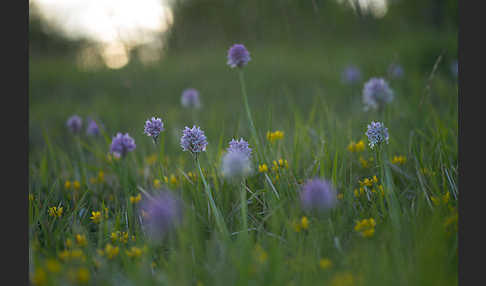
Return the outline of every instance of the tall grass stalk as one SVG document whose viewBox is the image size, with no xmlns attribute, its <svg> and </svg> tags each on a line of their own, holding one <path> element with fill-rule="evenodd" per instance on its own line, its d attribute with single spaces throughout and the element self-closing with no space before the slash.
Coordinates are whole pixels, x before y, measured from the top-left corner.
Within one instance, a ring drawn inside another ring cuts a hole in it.
<svg viewBox="0 0 486 286">
<path fill-rule="evenodd" d="M 209 204 L 212 212 L 215 218 L 216 224 L 218 229 L 224 237 L 224 238 L 228 238 L 229 233 L 228 232 L 226 225 L 222 216 L 214 201 L 214 199 L 212 195 L 210 187 L 207 183 L 201 168 L 199 159 L 197 155 L 196 154 L 195 159 L 196 165 L 199 171 L 202 180 L 204 185 L 205 192 L 208 197 Z"/>
</svg>

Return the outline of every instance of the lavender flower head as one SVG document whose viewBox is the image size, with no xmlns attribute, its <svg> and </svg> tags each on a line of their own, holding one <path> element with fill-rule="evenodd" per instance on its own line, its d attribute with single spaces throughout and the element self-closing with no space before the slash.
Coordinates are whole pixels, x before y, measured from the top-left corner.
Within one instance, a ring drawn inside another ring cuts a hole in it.
<svg viewBox="0 0 486 286">
<path fill-rule="evenodd" d="M 198 127 L 195 126 L 191 129 L 186 126 L 184 130 L 183 129 L 183 134 L 180 141 L 180 144 L 184 151 L 189 151 L 193 154 L 197 154 L 197 153 L 205 151 L 208 143 L 203 131 Z"/>
<path fill-rule="evenodd" d="M 369 143 L 370 148 L 373 149 L 375 145 L 381 145 L 385 141 L 387 145 L 389 139 L 388 130 L 384 125 L 384 124 L 380 122 L 376 122 L 372 121 L 368 126 L 368 128 L 365 134 L 367 135 Z"/>
<path fill-rule="evenodd" d="M 351 66 L 346 67 L 342 74 L 342 82 L 350 84 L 355 83 L 361 80 L 362 77 L 361 72 L 358 67 L 357 67 L 353 65 L 349 65 Z"/>
<path fill-rule="evenodd" d="M 88 125 L 86 129 L 86 134 L 89 136 L 96 136 L 100 134 L 100 129 L 98 125 L 95 121 L 95 120 L 90 119 Z"/>
<path fill-rule="evenodd" d="M 365 106 L 365 110 L 382 108 L 385 104 L 391 102 L 394 97 L 394 93 L 390 88 L 387 82 L 382 78 L 372 78 L 367 82 L 365 84 L 363 90 L 363 102 Z"/>
<path fill-rule="evenodd" d="M 300 193 L 300 198 L 301 204 L 304 210 L 309 211 L 314 211 L 323 212 L 332 209 L 336 205 L 337 201 L 337 195 L 336 191 L 328 181 L 316 178 L 308 181 L 306 183 L 303 187 Z"/>
<path fill-rule="evenodd" d="M 146 121 L 145 124 L 144 129 L 144 133 L 148 136 L 152 137 L 155 143 L 161 131 L 165 131 L 163 127 L 164 125 L 161 119 L 160 118 L 152 117 L 152 118 Z"/>
<path fill-rule="evenodd" d="M 227 59 L 228 58 L 227 64 L 232 68 L 236 68 L 235 67 L 241 68 L 247 64 L 251 59 L 249 53 L 244 45 L 240 44 L 234 44 L 228 51 Z"/>
<path fill-rule="evenodd" d="M 161 239 L 177 225 L 182 220 L 182 201 L 171 193 L 170 191 L 164 191 L 152 197 L 145 197 L 141 204 L 140 211 L 142 218 L 143 225 L 147 232 L 150 238 L 156 241 Z"/>
<path fill-rule="evenodd" d="M 388 73 L 390 77 L 395 79 L 402 78 L 404 75 L 404 70 L 402 66 L 398 64 L 391 64 L 388 69 Z"/>
<path fill-rule="evenodd" d="M 228 152 L 241 152 L 247 156 L 247 157 L 251 157 L 251 154 L 252 150 L 249 146 L 248 142 L 247 142 L 242 138 L 241 137 L 239 141 L 234 139 L 233 139 L 229 142 L 229 146 L 227 149 Z"/>
<path fill-rule="evenodd" d="M 249 156 L 245 153 L 238 150 L 233 150 L 235 151 L 228 152 L 223 156 L 222 161 L 222 174 L 224 178 L 231 179 L 241 179 L 246 177 L 252 173 L 252 170 Z"/>
<path fill-rule="evenodd" d="M 133 151 L 136 147 L 136 145 L 134 139 L 130 137 L 128 133 L 123 134 L 119 132 L 118 132 L 114 138 L 113 136 L 112 142 L 110 148 L 110 152 L 116 157 L 123 157 L 129 152 Z"/>
<path fill-rule="evenodd" d="M 82 125 L 82 119 L 78 115 L 74 115 L 70 117 L 69 117 L 66 124 L 72 133 L 78 133 L 81 131 Z"/>
<path fill-rule="evenodd" d="M 201 105 L 199 97 L 199 91 L 193 88 L 188 88 L 183 91 L 181 98 L 181 103 L 183 107 L 188 108 L 194 108 L 198 109 Z"/>
</svg>

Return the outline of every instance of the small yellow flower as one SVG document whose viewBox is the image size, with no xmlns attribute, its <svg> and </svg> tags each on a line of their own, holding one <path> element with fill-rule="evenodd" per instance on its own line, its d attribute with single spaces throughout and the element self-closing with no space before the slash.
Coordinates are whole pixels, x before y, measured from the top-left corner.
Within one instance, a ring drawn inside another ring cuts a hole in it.
<svg viewBox="0 0 486 286">
<path fill-rule="evenodd" d="M 65 250 L 61 251 L 58 255 L 61 260 L 65 261 L 69 260 L 70 256 L 71 256 L 69 251 L 68 250 Z"/>
<path fill-rule="evenodd" d="M 101 212 L 99 211 L 92 211 L 92 216 L 89 218 L 91 219 L 93 223 L 100 223 L 102 218 Z"/>
<path fill-rule="evenodd" d="M 332 261 L 330 259 L 326 258 L 322 258 L 321 260 L 320 258 L 319 265 L 321 269 L 325 270 L 331 267 L 332 265 Z"/>
<path fill-rule="evenodd" d="M 266 251 L 258 244 L 255 247 L 255 251 L 254 251 L 257 261 L 262 264 L 268 259 L 268 255 Z"/>
<path fill-rule="evenodd" d="M 363 140 L 361 140 L 357 142 L 359 143 L 355 143 L 354 141 L 351 141 L 347 148 L 349 152 L 360 152 L 364 151 L 365 147 Z"/>
<path fill-rule="evenodd" d="M 362 236 L 367 238 L 372 236 L 374 235 L 376 223 L 374 219 L 372 218 L 368 218 L 370 219 L 364 219 L 360 221 L 357 222 L 354 228 L 355 231 L 360 233 Z"/>
<path fill-rule="evenodd" d="M 406 160 L 406 157 L 402 155 L 396 156 L 397 155 L 393 156 L 392 161 L 391 159 L 392 164 L 402 165 L 405 164 Z"/>
<path fill-rule="evenodd" d="M 309 221 L 306 216 L 303 216 L 301 219 L 301 223 L 302 229 L 308 229 L 309 223 Z"/>
<path fill-rule="evenodd" d="M 66 180 L 64 185 L 65 189 L 69 189 L 71 186 L 71 182 L 68 180 Z"/>
<path fill-rule="evenodd" d="M 267 133 L 267 139 L 272 143 L 276 141 L 277 140 L 281 140 L 284 136 L 284 132 L 278 130 L 273 132 L 269 131 Z"/>
<path fill-rule="evenodd" d="M 440 206 L 440 199 L 438 197 L 432 196 L 430 198 L 434 205 L 438 206 L 439 204 Z"/>
<path fill-rule="evenodd" d="M 76 190 L 80 189 L 81 186 L 80 185 L 79 181 L 75 180 L 72 184 L 73 188 Z"/>
<path fill-rule="evenodd" d="M 91 177 L 89 180 L 91 184 L 96 184 L 97 182 L 97 178 L 95 177 Z"/>
<path fill-rule="evenodd" d="M 338 200 L 342 200 L 343 198 L 343 194 L 342 193 L 338 193 L 337 196 Z"/>
<path fill-rule="evenodd" d="M 112 232 L 111 235 L 111 239 L 113 243 L 117 241 L 119 237 L 120 233 L 119 231 L 115 232 Z"/>
<path fill-rule="evenodd" d="M 47 276 L 45 272 L 42 268 L 37 268 L 34 273 L 31 279 L 31 282 L 35 285 L 45 285 L 47 281 Z"/>
<path fill-rule="evenodd" d="M 127 232 L 122 232 L 120 235 L 120 242 L 127 244 L 126 243 L 128 242 L 129 238 L 129 236 Z"/>
<path fill-rule="evenodd" d="M 363 140 L 359 140 L 361 141 L 357 141 L 359 142 L 355 144 L 355 151 L 357 152 L 361 152 L 365 150 L 365 144 Z"/>
<path fill-rule="evenodd" d="M 83 261 L 85 260 L 85 256 L 82 250 L 80 249 L 73 249 L 70 253 L 70 258 L 73 259 L 77 259 Z"/>
<path fill-rule="evenodd" d="M 98 173 L 98 180 L 100 183 L 104 182 L 104 172 L 100 170 Z"/>
<path fill-rule="evenodd" d="M 155 179 L 153 182 L 154 189 L 155 188 L 157 189 L 160 188 L 161 184 L 161 181 L 159 179 Z"/>
<path fill-rule="evenodd" d="M 76 233 L 75 240 L 76 238 L 76 243 L 80 246 L 86 246 L 87 244 L 87 240 L 85 235 L 77 234 Z"/>
<path fill-rule="evenodd" d="M 28 197 L 29 201 L 33 201 L 34 199 L 34 195 L 33 194 L 29 194 Z"/>
<path fill-rule="evenodd" d="M 164 176 L 164 182 L 167 184 L 169 181 L 167 176 Z"/>
<path fill-rule="evenodd" d="M 112 259 L 117 256 L 117 255 L 119 252 L 119 247 L 117 246 L 115 247 L 108 243 L 105 247 L 104 253 L 108 259 Z"/>
<path fill-rule="evenodd" d="M 141 256 L 143 252 L 143 250 L 137 247 L 133 246 L 131 249 L 125 251 L 127 255 L 127 256 L 131 257 L 136 258 Z"/>
<path fill-rule="evenodd" d="M 334 275 L 331 281 L 330 285 L 333 286 L 354 286 L 355 284 L 355 280 L 352 274 L 348 272 L 342 272 Z"/>
<path fill-rule="evenodd" d="M 451 193 L 447 192 L 446 193 L 442 198 L 443 203 L 446 204 L 449 202 L 450 198 L 450 194 Z"/>
<path fill-rule="evenodd" d="M 88 269 L 84 267 L 82 267 L 78 269 L 76 277 L 78 282 L 82 284 L 86 283 L 89 281 L 90 277 L 90 273 Z"/>
<path fill-rule="evenodd" d="M 53 206 L 48 209 L 49 216 L 54 217 L 58 217 L 58 218 L 62 216 L 63 211 L 63 207 L 58 207 L 60 208 Z"/>
<path fill-rule="evenodd" d="M 157 154 L 153 154 L 151 155 L 146 157 L 145 160 L 148 165 L 152 165 L 156 163 L 157 159 Z"/>
<path fill-rule="evenodd" d="M 173 174 L 171 174 L 170 177 L 170 183 L 174 185 L 176 185 L 178 181 L 175 175 Z"/>
<path fill-rule="evenodd" d="M 61 271 L 61 264 L 55 259 L 48 259 L 47 261 L 46 259 L 46 264 L 45 266 L 48 271 L 52 273 L 57 273 Z"/>
<path fill-rule="evenodd" d="M 66 241 L 66 243 L 65 243 L 67 248 L 71 248 L 73 244 L 71 239 L 68 238 Z"/>
<path fill-rule="evenodd" d="M 355 150 L 355 142 L 353 141 L 352 140 L 348 146 L 347 145 L 347 150 L 350 152 L 354 152 Z"/>
<path fill-rule="evenodd" d="M 140 193 L 136 196 L 130 196 L 130 202 L 133 204 L 138 203 L 141 199 L 141 195 Z"/>
</svg>

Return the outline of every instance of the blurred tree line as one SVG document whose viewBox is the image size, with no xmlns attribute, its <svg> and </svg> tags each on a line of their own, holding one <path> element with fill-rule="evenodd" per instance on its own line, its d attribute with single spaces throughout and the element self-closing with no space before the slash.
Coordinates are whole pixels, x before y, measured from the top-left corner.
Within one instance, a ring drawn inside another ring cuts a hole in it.
<svg viewBox="0 0 486 286">
<path fill-rule="evenodd" d="M 216 42 L 232 42 L 242 40 L 257 43 L 264 40 L 288 41 L 289 42 L 312 41 L 319 37 L 329 37 L 334 39 L 354 37 L 368 37 L 379 34 L 395 33 L 399 31 L 411 31 L 423 29 L 458 32 L 458 0 L 388 0 L 388 12 L 382 19 L 376 19 L 363 11 L 350 9 L 349 5 L 337 2 L 357 2 L 357 0 L 274 0 L 170 0 L 174 15 L 174 24 L 168 36 L 168 47 L 179 50 L 196 45 L 210 44 Z M 72 51 L 85 42 L 84 40 L 69 40 L 62 36 L 55 28 L 46 26 L 35 11 L 35 7 L 30 6 L 29 29 L 29 44 L 31 56 L 42 55 L 71 55 Z"/>
</svg>

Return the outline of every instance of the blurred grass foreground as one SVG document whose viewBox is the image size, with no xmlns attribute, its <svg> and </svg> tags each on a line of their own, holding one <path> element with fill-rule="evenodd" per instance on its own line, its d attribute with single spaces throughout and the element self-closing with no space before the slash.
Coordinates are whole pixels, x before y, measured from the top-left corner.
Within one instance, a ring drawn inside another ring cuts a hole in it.
<svg viewBox="0 0 486 286">
<path fill-rule="evenodd" d="M 457 214 L 458 187 L 457 138 L 458 132 L 457 1 L 350 0 L 268 1 L 198 0 L 81 1 L 31 0 L 30 5 L 29 62 L 29 278 L 34 285 L 319 285 L 457 285 Z M 196 125 L 203 131 L 208 145 L 196 155 L 180 147 L 184 128 Z M 231 68 L 228 64 L 228 50 L 235 44 L 244 44 L 251 59 L 242 67 Z M 384 123 L 390 138 L 371 149 L 367 130 L 372 121 Z M 231 139 L 248 141 L 251 155 L 243 159 L 229 156 Z M 387 99 L 375 110 L 366 95 L 383 85 L 379 79 L 385 81 Z M 144 124 L 153 117 L 162 118 L 162 132 L 152 139 L 144 133 Z"/>
</svg>

